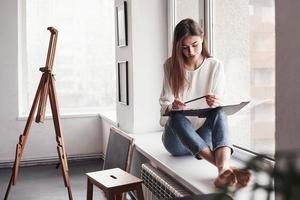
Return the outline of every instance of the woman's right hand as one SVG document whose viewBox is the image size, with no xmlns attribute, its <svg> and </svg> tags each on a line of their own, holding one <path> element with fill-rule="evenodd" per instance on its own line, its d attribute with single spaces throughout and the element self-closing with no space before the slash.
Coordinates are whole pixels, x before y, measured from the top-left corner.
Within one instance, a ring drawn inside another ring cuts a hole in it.
<svg viewBox="0 0 300 200">
<path fill-rule="evenodd" d="M 179 99 L 175 99 L 172 104 L 172 109 L 184 109 L 186 105 L 185 106 L 184 102 L 180 101 Z"/>
<path fill-rule="evenodd" d="M 213 94 L 209 94 L 207 95 L 206 96 L 206 101 L 209 107 L 214 108 L 218 107 L 219 105 L 220 107 L 220 99 L 216 96 Z"/>
</svg>

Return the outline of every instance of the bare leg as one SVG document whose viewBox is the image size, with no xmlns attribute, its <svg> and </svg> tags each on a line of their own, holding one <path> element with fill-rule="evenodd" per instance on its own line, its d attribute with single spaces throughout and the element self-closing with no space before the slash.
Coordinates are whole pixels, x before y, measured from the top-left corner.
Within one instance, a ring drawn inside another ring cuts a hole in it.
<svg viewBox="0 0 300 200">
<path fill-rule="evenodd" d="M 224 146 L 219 148 L 215 151 L 215 158 L 216 164 L 215 164 L 218 169 L 219 173 L 224 171 L 230 168 L 231 151 L 232 150 L 228 147 Z"/>
<path fill-rule="evenodd" d="M 234 172 L 232 167 L 230 165 L 231 149 L 228 147 L 221 147 L 216 150 L 214 154 L 213 153 L 209 148 L 206 148 L 199 152 L 199 155 L 206 160 L 217 167 L 219 174 L 217 178 L 215 179 L 214 183 L 216 187 L 223 188 L 229 186 L 234 186 L 237 182 L 237 178 Z"/>
<path fill-rule="evenodd" d="M 209 149 L 211 148 L 206 148 L 204 149 L 197 154 L 202 158 L 206 160 L 212 164 L 216 166 L 215 157 L 213 154 L 213 152 Z"/>
<path fill-rule="evenodd" d="M 214 153 L 209 149 L 211 148 L 206 148 L 204 149 L 198 153 L 200 157 L 208 161 L 217 167 L 219 172 L 222 172 L 230 168 L 230 164 L 231 150 L 229 147 L 220 147 Z"/>
<path fill-rule="evenodd" d="M 221 187 L 233 186 L 237 183 L 237 179 L 236 175 L 233 171 L 230 165 L 231 151 L 231 149 L 230 148 L 225 146 L 226 147 L 221 147 L 216 150 L 215 153 L 216 167 L 218 168 L 219 176 L 216 178 L 214 183 L 216 187 Z"/>
<path fill-rule="evenodd" d="M 226 144 L 231 144 L 227 133 L 229 132 L 226 114 L 220 109 L 219 109 L 209 115 L 207 119 L 201 128 L 197 130 L 197 131 L 204 141 L 214 147 L 219 147 L 213 152 L 209 149 L 203 149 L 200 153 L 199 151 L 199 156 L 203 158 L 211 163 L 217 167 L 219 174 L 215 181 L 215 186 L 225 188 L 223 187 L 234 186 L 238 181 L 241 186 L 246 186 L 249 181 L 250 177 L 250 172 L 247 170 L 243 170 L 232 167 L 230 163 L 231 155 L 231 148 L 227 146 L 220 146 Z"/>
<path fill-rule="evenodd" d="M 230 182 L 226 184 L 229 185 L 233 185 L 237 183 L 237 182 L 243 187 L 247 186 L 250 180 L 251 174 L 249 170 L 239 169 L 231 166 L 230 163 L 231 149 L 227 147 L 221 147 L 215 151 L 215 155 L 216 165 L 218 169 L 220 175 L 227 171 L 231 171 L 231 175 L 227 172 L 231 177 L 233 172 L 234 176 L 236 177 L 234 179 L 233 177 L 231 181 L 229 177 L 229 180 Z"/>
</svg>

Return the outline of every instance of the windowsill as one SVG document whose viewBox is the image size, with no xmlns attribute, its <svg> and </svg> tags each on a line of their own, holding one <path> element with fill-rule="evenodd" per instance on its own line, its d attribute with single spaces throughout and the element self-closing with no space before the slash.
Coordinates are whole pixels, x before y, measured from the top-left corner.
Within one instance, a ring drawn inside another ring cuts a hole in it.
<svg viewBox="0 0 300 200">
<path fill-rule="evenodd" d="M 267 162 L 274 166 L 275 164 L 275 158 L 269 155 L 265 155 L 253 152 L 252 154 L 251 151 L 252 150 L 246 150 L 248 149 L 243 150 L 243 148 L 239 148 L 234 145 L 234 158 L 242 162 L 246 162 L 251 159 L 255 156 L 259 155 L 264 158 L 265 162 Z"/>
<path fill-rule="evenodd" d="M 107 120 L 109 120 L 113 123 L 116 124 L 116 111 L 114 110 L 109 110 L 111 111 L 106 111 L 88 112 L 81 112 L 66 114 L 60 114 L 60 118 L 63 119 L 81 118 L 99 117 L 99 115 Z M 28 120 L 29 115 L 20 115 L 17 117 L 17 121 L 24 121 Z M 51 120 L 53 119 L 52 115 L 48 114 L 45 115 L 45 120 Z"/>
<path fill-rule="evenodd" d="M 117 127 L 118 125 L 116 117 L 116 110 L 112 110 L 114 111 L 105 111 L 98 114 L 98 116 L 102 119 L 107 121 L 113 125 Z"/>
<path fill-rule="evenodd" d="M 193 156 L 189 156 L 175 157 L 170 155 L 165 149 L 161 141 L 161 136 L 162 132 L 152 132 L 154 133 L 136 134 L 130 134 L 135 140 L 134 144 L 137 151 L 150 160 L 152 165 L 157 168 L 163 171 L 172 177 L 188 189 L 195 194 L 205 194 L 221 192 L 213 184 L 214 179 L 218 176 L 216 167 L 204 160 L 196 160 Z M 250 183 L 250 186 L 239 190 L 236 194 L 235 199 L 250 199 L 252 188 Z M 232 157 L 232 164 L 237 167 L 243 167 L 245 164 L 235 157 Z"/>
</svg>

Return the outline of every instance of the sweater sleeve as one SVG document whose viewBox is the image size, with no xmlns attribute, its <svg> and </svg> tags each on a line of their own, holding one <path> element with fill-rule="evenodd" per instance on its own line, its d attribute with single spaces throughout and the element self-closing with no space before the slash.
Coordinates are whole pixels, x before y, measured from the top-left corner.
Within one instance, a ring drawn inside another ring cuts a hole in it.
<svg viewBox="0 0 300 200">
<path fill-rule="evenodd" d="M 162 115 L 166 113 L 167 110 L 172 108 L 172 104 L 174 100 L 174 94 L 173 96 L 168 80 L 167 69 L 167 65 L 165 62 L 164 67 L 164 76 L 162 89 L 161 94 L 159 100 L 160 106 L 161 104 L 161 111 L 160 109 L 161 118 L 160 123 L 163 127 L 166 122 L 168 118 L 163 116 Z"/>
<path fill-rule="evenodd" d="M 211 87 L 212 91 L 211 92 L 217 96 L 220 100 L 221 102 L 221 106 L 224 101 L 225 89 L 226 85 L 225 87 L 226 82 L 225 79 L 225 75 L 223 66 L 222 62 L 218 62 L 216 68 L 213 78 L 212 89 Z"/>
</svg>

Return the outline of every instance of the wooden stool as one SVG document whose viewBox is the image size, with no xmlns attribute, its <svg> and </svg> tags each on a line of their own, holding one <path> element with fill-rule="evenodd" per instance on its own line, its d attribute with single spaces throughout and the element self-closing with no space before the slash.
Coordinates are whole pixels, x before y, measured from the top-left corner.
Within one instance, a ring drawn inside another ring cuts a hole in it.
<svg viewBox="0 0 300 200">
<path fill-rule="evenodd" d="M 109 200 L 122 199 L 122 193 L 136 190 L 137 194 L 138 200 L 144 200 L 142 188 L 142 180 L 118 168 L 115 168 L 111 169 L 99 171 L 87 173 L 87 200 L 92 200 L 93 198 L 93 185 L 94 185 L 101 189 Z"/>
</svg>

